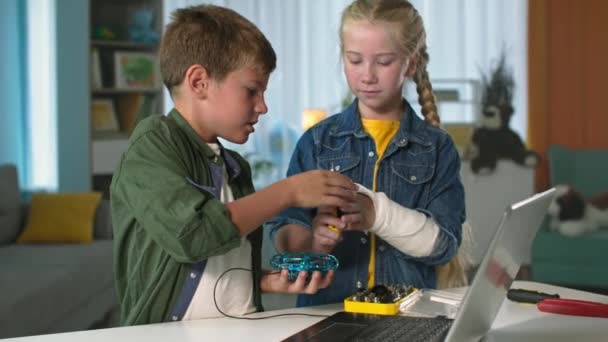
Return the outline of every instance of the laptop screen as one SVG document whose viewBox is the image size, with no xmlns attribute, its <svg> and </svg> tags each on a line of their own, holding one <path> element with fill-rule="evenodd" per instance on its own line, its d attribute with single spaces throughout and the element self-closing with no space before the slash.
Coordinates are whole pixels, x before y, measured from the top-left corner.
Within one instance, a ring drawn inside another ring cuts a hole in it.
<svg viewBox="0 0 608 342">
<path fill-rule="evenodd" d="M 429 329 L 435 329 L 439 326 L 448 326 L 446 341 L 466 341 L 479 339 L 487 334 L 521 265 L 524 252 L 529 250 L 554 195 L 554 188 L 514 204 L 507 208 L 500 219 L 498 226 L 468 291 L 462 302 L 458 313 L 453 323 L 425 321 L 438 324 L 429 324 Z M 355 314 L 340 312 L 329 317 L 290 337 L 284 341 L 345 341 L 360 340 L 365 341 L 374 339 L 362 338 L 361 334 L 369 330 L 370 326 L 378 326 L 389 321 L 381 330 L 391 330 L 390 325 L 404 325 L 404 319 L 418 319 L 418 317 L 401 317 L 364 314 Z M 440 336 L 438 340 L 443 340 L 443 333 L 431 336 Z M 403 335 L 399 335 L 395 341 L 400 341 Z"/>
<path fill-rule="evenodd" d="M 468 291 L 464 298 L 453 326 L 448 336 L 448 340 L 459 341 L 484 336 L 489 330 L 523 261 L 523 257 L 530 249 L 534 238 L 546 214 L 548 208 L 554 196 L 555 189 L 551 189 L 533 196 L 512 205 L 505 210 L 493 237 Z"/>
</svg>

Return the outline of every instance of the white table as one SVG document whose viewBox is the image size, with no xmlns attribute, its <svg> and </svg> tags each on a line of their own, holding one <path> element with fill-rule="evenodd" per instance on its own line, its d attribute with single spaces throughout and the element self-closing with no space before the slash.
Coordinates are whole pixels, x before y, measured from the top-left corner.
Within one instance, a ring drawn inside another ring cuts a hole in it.
<svg viewBox="0 0 608 342">
<path fill-rule="evenodd" d="M 177 341 L 181 342 L 194 341 L 279 341 L 323 319 L 322 317 L 288 316 L 261 320 L 246 320 L 223 318 L 155 324 L 67 333 L 35 336 L 3 340 L 3 341 L 40 342 L 124 342 L 139 341 L 156 342 Z M 558 315 L 539 312 L 534 305 L 514 303 L 505 299 L 486 341 L 515 341 L 519 342 L 532 341 L 608 341 L 608 319 Z M 564 298 L 581 299 L 608 303 L 608 296 L 599 295 L 586 292 L 532 282 L 516 281 L 512 287 L 528 289 L 560 294 Z M 258 317 L 282 313 L 304 313 L 330 315 L 342 309 L 342 305 L 335 304 L 306 308 L 281 310 L 255 314 L 250 317 Z"/>
<path fill-rule="evenodd" d="M 515 341 L 519 342 L 536 341 L 567 342 L 608 341 L 608 318 L 600 318 L 562 315 L 540 312 L 535 305 L 514 303 L 505 298 L 498 315 L 486 340 L 491 341 Z M 563 298 L 589 300 L 608 304 L 608 296 L 595 294 L 587 292 L 533 282 L 521 281 L 515 281 L 511 288 L 522 288 L 550 293 L 557 293 Z"/>
</svg>

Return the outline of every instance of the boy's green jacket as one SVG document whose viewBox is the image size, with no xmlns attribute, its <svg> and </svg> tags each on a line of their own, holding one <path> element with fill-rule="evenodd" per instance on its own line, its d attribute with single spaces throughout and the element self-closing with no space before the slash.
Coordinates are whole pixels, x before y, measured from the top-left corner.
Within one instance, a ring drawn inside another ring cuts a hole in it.
<svg viewBox="0 0 608 342">
<path fill-rule="evenodd" d="M 124 154 L 114 175 L 111 186 L 111 206 L 114 231 L 114 266 L 118 297 L 121 305 L 121 319 L 123 324 L 128 325 L 152 323 L 180 319 L 191 298 L 188 294 L 188 286 L 192 287 L 192 279 L 200 276 L 207 258 L 224 253 L 240 245 L 240 236 L 225 205 L 218 200 L 221 183 L 221 167 L 225 163 L 228 171 L 229 181 L 235 200 L 254 191 L 249 164 L 234 151 L 223 150 L 222 158 L 218 158 L 175 109 L 166 116 L 156 116 L 145 119 L 135 129 L 130 139 L 128 149 Z M 259 228 L 248 236 L 252 246 L 252 258 L 254 302 L 258 310 L 262 310 L 260 291 L 262 230 Z"/>
</svg>

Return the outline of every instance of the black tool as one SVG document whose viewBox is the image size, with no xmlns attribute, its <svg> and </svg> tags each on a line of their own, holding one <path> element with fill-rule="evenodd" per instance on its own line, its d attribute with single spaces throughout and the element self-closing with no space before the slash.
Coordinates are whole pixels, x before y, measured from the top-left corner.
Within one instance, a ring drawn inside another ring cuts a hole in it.
<svg viewBox="0 0 608 342">
<path fill-rule="evenodd" d="M 544 299 L 551 298 L 555 299 L 559 299 L 561 297 L 557 294 L 549 294 L 541 292 L 531 290 L 519 289 L 510 289 L 507 293 L 507 297 L 508 299 L 516 302 L 536 304 Z"/>
</svg>

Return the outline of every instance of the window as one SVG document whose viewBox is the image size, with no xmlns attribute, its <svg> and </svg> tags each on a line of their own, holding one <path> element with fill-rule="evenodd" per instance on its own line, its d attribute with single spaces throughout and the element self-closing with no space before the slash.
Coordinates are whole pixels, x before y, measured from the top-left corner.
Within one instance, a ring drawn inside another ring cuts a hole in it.
<svg viewBox="0 0 608 342">
<path fill-rule="evenodd" d="M 473 105 L 480 100 L 481 93 L 480 82 L 482 73 L 488 73 L 498 61 L 502 52 L 505 51 L 507 64 L 513 72 L 515 84 L 514 104 L 515 112 L 511 122 L 511 127 L 524 138 L 527 130 L 527 0 L 513 0 L 509 1 L 495 0 L 412 0 L 413 5 L 418 8 L 425 22 L 430 59 L 429 72 L 439 105 L 439 113 L 443 122 L 470 122 L 475 121 L 479 108 Z M 413 98 L 412 104 L 417 103 L 417 95 L 411 85 L 405 89 L 406 98 Z"/>
<path fill-rule="evenodd" d="M 28 0 L 27 23 L 28 41 L 27 45 L 28 77 L 27 82 L 28 86 L 27 93 L 29 116 L 27 121 L 29 125 L 28 145 L 30 149 L 29 154 L 29 179 L 25 182 L 30 188 L 37 189 L 56 190 L 58 186 L 57 143 L 56 97 L 55 36 L 55 23 L 54 0 Z"/>
<path fill-rule="evenodd" d="M 296 140 L 302 132 L 302 112 L 308 108 L 322 108 L 333 114 L 341 109 L 341 103 L 348 91 L 340 62 L 338 39 L 338 30 L 341 11 L 352 1 L 348 0 L 217 0 L 208 2 L 234 9 L 259 26 L 274 46 L 278 58 L 277 69 L 271 77 L 267 93 L 268 114 L 262 117 L 258 128 L 246 146 L 237 148 L 253 151 L 272 161 L 277 171 L 273 177 L 281 177 L 284 173 Z M 430 56 L 429 73 L 439 101 L 440 115 L 444 122 L 473 122 L 477 114 L 476 102 L 480 95 L 480 71 L 486 72 L 498 61 L 502 48 L 507 52 L 507 62 L 513 68 L 516 87 L 514 103 L 515 113 L 511 123 L 513 129 L 525 138 L 526 126 L 527 89 L 526 84 L 526 50 L 527 0 L 415 0 L 411 1 L 423 16 L 427 33 L 427 42 Z M 164 0 L 166 22 L 174 9 L 203 2 L 190 0 Z M 417 95 L 410 82 L 403 93 L 417 109 Z M 170 107 L 172 102 L 168 99 L 164 102 Z"/>
</svg>

